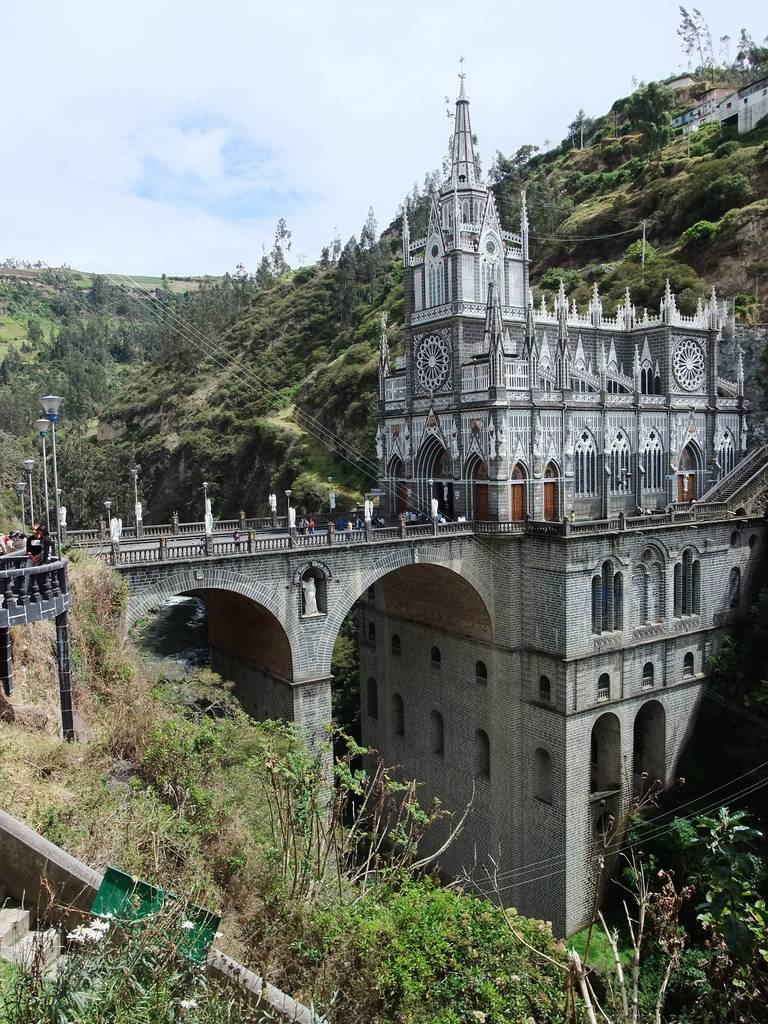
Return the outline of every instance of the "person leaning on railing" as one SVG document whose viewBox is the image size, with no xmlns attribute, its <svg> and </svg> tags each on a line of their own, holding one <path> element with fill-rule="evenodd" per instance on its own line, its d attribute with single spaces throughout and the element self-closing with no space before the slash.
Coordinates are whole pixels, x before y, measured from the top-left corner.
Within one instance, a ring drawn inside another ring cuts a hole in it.
<svg viewBox="0 0 768 1024">
<path fill-rule="evenodd" d="M 47 527 L 43 525 L 39 525 L 35 529 L 32 537 L 28 538 L 27 545 L 27 552 L 33 565 L 38 565 L 45 564 L 50 561 L 51 553 L 51 542 Z"/>
</svg>

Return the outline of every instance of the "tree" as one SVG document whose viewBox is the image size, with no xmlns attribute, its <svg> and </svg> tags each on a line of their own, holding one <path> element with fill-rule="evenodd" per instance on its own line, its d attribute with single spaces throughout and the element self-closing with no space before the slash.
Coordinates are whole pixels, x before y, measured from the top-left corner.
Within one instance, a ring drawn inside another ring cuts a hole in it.
<svg viewBox="0 0 768 1024">
<path fill-rule="evenodd" d="M 569 124 L 568 128 L 569 136 L 575 149 L 577 138 L 579 142 L 579 148 L 583 150 L 584 144 L 584 136 L 591 128 L 593 123 L 592 119 L 588 118 L 583 108 L 580 108 L 574 120 Z"/>
<path fill-rule="evenodd" d="M 35 317 L 30 317 L 28 321 L 27 330 L 27 338 L 35 347 L 39 347 L 43 340 L 43 331 L 40 323 Z"/>
<path fill-rule="evenodd" d="M 378 235 L 377 223 L 375 217 L 373 207 L 369 207 L 368 214 L 360 235 L 360 247 L 362 250 L 369 251 L 375 246 Z"/>
<path fill-rule="evenodd" d="M 630 126 L 643 134 L 647 149 L 655 154 L 657 162 L 660 162 L 662 150 L 671 137 L 672 133 L 670 112 L 673 104 L 672 92 L 659 82 L 652 82 L 636 91 L 628 98 L 625 110 Z"/>
<path fill-rule="evenodd" d="M 290 269 L 287 258 L 291 248 L 291 233 L 287 226 L 285 219 L 281 217 L 278 221 L 275 233 L 275 238 L 271 254 L 271 266 L 272 272 L 275 277 L 279 277 Z"/>
<path fill-rule="evenodd" d="M 689 63 L 697 55 L 699 63 L 696 70 L 705 77 L 712 73 L 714 61 L 712 35 L 708 25 L 700 10 L 694 7 L 689 10 L 680 5 L 681 21 L 677 31 L 682 41 L 682 48 L 688 58 Z"/>
</svg>

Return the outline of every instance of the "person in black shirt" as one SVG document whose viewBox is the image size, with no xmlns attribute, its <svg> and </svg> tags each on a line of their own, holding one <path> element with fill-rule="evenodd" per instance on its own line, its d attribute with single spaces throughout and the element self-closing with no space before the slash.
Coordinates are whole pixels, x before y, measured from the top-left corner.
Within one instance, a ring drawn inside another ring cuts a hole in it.
<svg viewBox="0 0 768 1024">
<path fill-rule="evenodd" d="M 40 535 L 40 526 L 38 525 L 33 527 L 33 532 L 26 538 L 26 552 L 33 565 L 39 564 L 42 551 L 42 541 Z"/>
</svg>

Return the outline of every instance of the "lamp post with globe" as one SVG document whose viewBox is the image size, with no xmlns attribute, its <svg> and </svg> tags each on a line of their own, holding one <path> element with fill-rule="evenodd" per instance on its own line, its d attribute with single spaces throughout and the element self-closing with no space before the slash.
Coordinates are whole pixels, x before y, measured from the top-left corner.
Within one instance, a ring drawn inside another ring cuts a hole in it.
<svg viewBox="0 0 768 1024">
<path fill-rule="evenodd" d="M 27 487 L 26 481 L 20 479 L 15 486 L 20 498 L 21 508 L 22 532 L 26 535 L 26 513 L 25 498 Z"/>
<path fill-rule="evenodd" d="M 52 439 L 52 450 L 54 477 L 54 485 L 56 505 L 56 523 L 57 551 L 61 550 L 61 527 L 60 504 L 60 493 L 58 479 L 56 437 L 56 423 L 58 419 L 60 404 L 62 400 L 61 396 L 51 395 L 45 395 L 41 401 L 44 412 L 51 425 Z"/>
<path fill-rule="evenodd" d="M 46 523 L 49 532 L 50 534 L 50 517 L 49 498 L 46 438 L 51 425 L 50 421 L 46 418 L 41 418 L 36 421 L 36 425 L 41 442 L 42 451 L 43 473 L 44 498 Z"/>
<path fill-rule="evenodd" d="M 23 463 L 27 477 L 29 498 L 30 527 L 34 528 L 35 521 L 34 508 L 33 485 L 33 478 L 34 460 L 28 457 Z"/>
</svg>

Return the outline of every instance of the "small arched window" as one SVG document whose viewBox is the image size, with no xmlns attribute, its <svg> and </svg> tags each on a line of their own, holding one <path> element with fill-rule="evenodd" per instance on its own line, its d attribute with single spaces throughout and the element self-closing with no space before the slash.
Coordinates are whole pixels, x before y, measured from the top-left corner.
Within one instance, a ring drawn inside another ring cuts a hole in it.
<svg viewBox="0 0 768 1024">
<path fill-rule="evenodd" d="M 441 653 L 439 648 L 434 645 L 431 649 L 431 667 L 434 669 L 441 669 Z"/>
<path fill-rule="evenodd" d="M 733 567 L 730 572 L 729 579 L 729 608 L 735 608 L 739 607 L 741 594 L 741 573 L 739 567 Z"/>
<path fill-rule="evenodd" d="M 376 680 L 371 676 L 367 681 L 366 689 L 367 695 L 367 712 L 370 718 L 378 719 L 378 685 Z"/>
<path fill-rule="evenodd" d="M 606 673 L 602 673 L 599 677 L 597 687 L 597 697 L 598 701 L 608 701 L 610 698 L 610 676 Z"/>
<path fill-rule="evenodd" d="M 480 729 L 475 732 L 475 775 L 479 778 L 490 779 L 490 748 L 489 739 L 486 732 Z"/>
<path fill-rule="evenodd" d="M 551 703 L 551 682 L 548 676 L 542 674 L 539 678 L 538 685 L 539 698 L 542 702 Z"/>
<path fill-rule="evenodd" d="M 602 629 L 602 589 L 600 576 L 596 576 L 592 577 L 591 590 L 592 631 L 594 633 L 600 633 Z"/>
<path fill-rule="evenodd" d="M 683 662 L 683 678 L 691 678 L 694 674 L 694 654 L 691 652 L 687 652 L 684 657 Z"/>
<path fill-rule="evenodd" d="M 376 641 L 376 630 L 375 623 L 369 621 L 367 629 L 367 635 L 368 643 L 375 645 Z"/>
<path fill-rule="evenodd" d="M 642 674 L 642 689 L 649 689 L 654 687 L 654 667 L 652 662 L 646 662 L 643 667 Z"/>
<path fill-rule="evenodd" d="M 392 634 L 391 639 L 391 654 L 394 656 L 401 656 L 401 640 L 398 634 Z"/>
<path fill-rule="evenodd" d="M 735 448 L 733 438 L 729 431 L 726 431 L 721 440 L 717 452 L 717 460 L 720 466 L 720 471 L 723 477 L 730 472 L 734 468 L 735 460 Z"/>
<path fill-rule="evenodd" d="M 534 758 L 534 794 L 537 799 L 548 804 L 552 804 L 552 766 L 550 754 L 544 748 L 539 748 L 535 751 Z"/>
<path fill-rule="evenodd" d="M 404 736 L 404 706 L 402 696 L 398 693 L 393 693 L 392 698 L 392 729 L 395 736 Z"/>
<path fill-rule="evenodd" d="M 443 756 L 444 752 L 444 722 L 442 714 L 436 710 L 432 710 L 431 715 L 431 747 L 432 753 L 438 756 Z"/>
<path fill-rule="evenodd" d="M 487 685 L 488 677 L 487 666 L 482 660 L 477 660 L 475 667 L 475 673 L 476 683 L 479 685 Z"/>
</svg>

